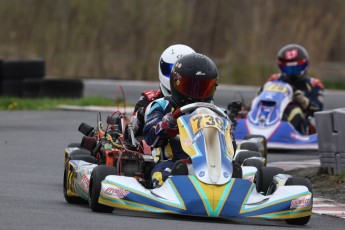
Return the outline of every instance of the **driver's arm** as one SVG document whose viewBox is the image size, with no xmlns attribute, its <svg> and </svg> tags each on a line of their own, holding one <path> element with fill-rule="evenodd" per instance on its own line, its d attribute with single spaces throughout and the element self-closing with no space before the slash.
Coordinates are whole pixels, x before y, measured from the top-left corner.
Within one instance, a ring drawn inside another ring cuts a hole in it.
<svg viewBox="0 0 345 230">
<path fill-rule="evenodd" d="M 150 105 L 149 111 L 146 111 L 145 118 L 145 123 L 143 131 L 143 136 L 147 144 L 151 146 L 152 147 L 160 147 L 165 145 L 168 138 L 168 135 L 164 132 L 157 132 L 158 127 L 159 129 L 159 124 L 162 120 L 166 113 L 163 106 L 155 101 L 153 101 L 151 107 Z"/>
<path fill-rule="evenodd" d="M 322 83 L 319 80 L 315 79 L 313 80 L 316 82 L 312 82 L 313 87 L 311 93 L 311 97 L 308 99 L 310 100 L 309 105 L 307 109 L 307 115 L 312 116 L 314 116 L 314 113 L 323 110 L 324 102 L 324 87 Z"/>
</svg>

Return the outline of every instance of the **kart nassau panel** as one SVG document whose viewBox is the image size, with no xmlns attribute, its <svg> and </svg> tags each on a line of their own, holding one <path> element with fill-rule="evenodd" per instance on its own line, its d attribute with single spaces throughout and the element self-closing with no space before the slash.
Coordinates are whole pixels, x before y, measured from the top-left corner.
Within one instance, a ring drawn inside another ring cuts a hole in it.
<svg viewBox="0 0 345 230">
<path fill-rule="evenodd" d="M 99 203 L 112 207 L 140 211 L 160 213 L 172 213 L 210 217 L 250 217 L 276 219 L 284 219 L 297 218 L 311 215 L 312 211 L 312 195 L 305 186 L 280 186 L 271 196 L 265 196 L 257 193 L 255 185 L 247 180 L 231 178 L 228 182 L 222 185 L 208 184 L 203 183 L 196 176 L 170 176 L 161 187 L 152 190 L 146 189 L 138 182 L 134 178 L 122 176 L 116 176 L 112 175 L 106 177 L 102 184 L 99 200 Z"/>
<path fill-rule="evenodd" d="M 284 82 L 278 81 L 273 81 L 265 83 L 263 90 L 253 101 L 251 109 L 246 118 L 237 120 L 237 123 L 235 133 L 235 137 L 238 141 L 243 140 L 246 135 L 254 134 L 255 135 L 261 135 L 265 136 L 267 140 L 268 148 L 303 149 L 317 149 L 318 147 L 317 134 L 309 135 L 301 135 L 288 121 L 282 121 L 285 108 L 292 100 L 293 91 L 290 85 Z"/>
<path fill-rule="evenodd" d="M 192 158 L 194 172 L 198 179 L 205 183 L 216 184 L 224 184 L 228 182 L 232 176 L 233 171 L 231 158 L 232 158 L 234 152 L 230 135 L 230 123 L 225 119 L 220 117 L 210 110 L 205 108 L 203 108 L 201 112 L 199 108 L 191 114 L 182 116 L 178 119 L 178 123 L 181 143 L 183 150 Z"/>
<path fill-rule="evenodd" d="M 239 142 L 245 138 L 245 136 L 252 134 L 262 135 L 266 137 L 267 141 L 267 147 L 273 149 L 271 148 L 288 149 L 318 149 L 318 134 L 306 135 L 302 135 L 289 123 L 285 121 L 281 121 L 278 126 L 273 129 L 262 129 L 254 126 L 249 123 L 247 119 L 238 119 L 234 136 L 235 135 L 236 140 Z"/>
<path fill-rule="evenodd" d="M 97 165 L 86 162 L 82 160 L 71 160 L 68 162 L 67 179 L 67 195 L 70 196 L 77 196 L 83 199 L 88 200 L 88 195 L 91 172 Z"/>
</svg>

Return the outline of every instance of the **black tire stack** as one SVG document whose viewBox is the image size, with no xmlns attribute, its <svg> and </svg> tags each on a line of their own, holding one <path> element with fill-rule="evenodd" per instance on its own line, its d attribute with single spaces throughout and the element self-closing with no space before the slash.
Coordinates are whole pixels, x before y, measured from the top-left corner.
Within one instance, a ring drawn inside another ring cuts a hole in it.
<svg viewBox="0 0 345 230">
<path fill-rule="evenodd" d="M 78 79 L 45 79 L 45 61 L 41 59 L 35 60 L 0 60 L 0 96 L 35 98 L 39 97 L 62 98 L 79 98 L 83 96 L 83 92 L 84 86 L 82 80 Z"/>
<path fill-rule="evenodd" d="M 3 60 L 0 67 L 1 73 L 1 89 L 0 91 L 2 96 L 19 97 L 37 97 L 39 93 L 37 90 L 41 82 L 45 75 L 45 64 L 44 60 L 38 59 L 36 60 Z"/>
</svg>

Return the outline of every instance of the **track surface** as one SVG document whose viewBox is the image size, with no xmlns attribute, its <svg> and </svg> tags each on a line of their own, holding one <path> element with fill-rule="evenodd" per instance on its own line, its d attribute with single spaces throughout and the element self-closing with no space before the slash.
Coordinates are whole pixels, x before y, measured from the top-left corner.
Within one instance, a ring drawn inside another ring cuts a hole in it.
<svg viewBox="0 0 345 230">
<path fill-rule="evenodd" d="M 292 229 L 293 226 L 289 226 L 283 221 L 270 221 L 254 219 L 233 219 L 229 220 L 203 219 L 188 217 L 161 215 L 156 215 L 115 210 L 112 214 L 101 214 L 91 212 L 88 206 L 67 204 L 64 199 L 62 191 L 63 171 L 63 149 L 69 142 L 77 142 L 81 140 L 82 134 L 78 133 L 77 128 L 82 121 L 95 126 L 97 112 L 35 111 L 25 111 L 23 112 L 0 112 L 0 229 L 8 230 L 15 229 L 127 229 L 153 230 L 160 229 L 170 230 L 183 229 L 227 229 Z M 294 229 L 344 229 L 345 219 L 341 219 L 313 214 L 308 226 L 294 227 Z M 316 158 L 317 154 L 303 153 L 288 153 L 271 154 L 269 161 L 278 161 L 289 158 L 307 159 Z M 104 119 L 109 114 L 103 114 Z"/>
</svg>

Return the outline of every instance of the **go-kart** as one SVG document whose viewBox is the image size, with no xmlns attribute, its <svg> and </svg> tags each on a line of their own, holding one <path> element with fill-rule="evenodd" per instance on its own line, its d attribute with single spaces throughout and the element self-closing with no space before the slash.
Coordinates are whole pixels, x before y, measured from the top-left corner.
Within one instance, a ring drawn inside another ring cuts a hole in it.
<svg viewBox="0 0 345 230">
<path fill-rule="evenodd" d="M 290 224 L 304 225 L 309 221 L 312 211 L 312 188 L 308 179 L 289 176 L 281 168 L 263 166 L 263 158 L 259 152 L 242 150 L 235 153 L 233 147 L 230 133 L 231 123 L 227 115 L 217 107 L 212 104 L 204 103 L 194 103 L 177 109 L 173 114 L 177 119 L 180 141 L 183 149 L 190 157 L 186 174 L 175 174 L 173 170 L 170 176 L 161 187 L 153 188 L 143 182 L 137 176 L 121 174 L 117 168 L 120 164 L 107 165 L 80 159 L 73 158 L 73 151 L 67 148 L 71 159 L 67 159 L 65 172 L 66 176 L 65 183 L 68 197 L 74 196 L 89 201 L 89 205 L 94 212 L 112 212 L 114 208 L 159 213 L 179 214 L 206 217 L 230 218 L 239 217 L 247 217 L 273 219 L 283 219 Z"/>
<path fill-rule="evenodd" d="M 150 181 L 149 175 L 154 165 L 150 147 L 142 140 L 134 138 L 134 133 L 128 116 L 118 111 L 107 117 L 106 126 L 104 130 L 100 112 L 98 115 L 96 128 L 85 123 L 81 123 L 78 129 L 83 135 L 81 142 L 70 143 L 65 149 L 65 165 L 63 187 L 64 185 L 64 196 L 67 202 L 72 203 L 84 203 L 88 201 L 88 193 L 91 173 L 95 166 L 100 165 L 108 166 L 115 170 L 117 175 L 121 175 L 134 177 L 146 187 Z"/>
<path fill-rule="evenodd" d="M 315 130 L 311 124 L 308 126 L 311 128 L 307 135 L 303 135 L 290 123 L 284 119 L 284 112 L 287 106 L 292 103 L 293 91 L 292 87 L 287 83 L 280 81 L 270 81 L 265 84 L 261 93 L 256 97 L 255 97 L 247 114 L 241 116 L 237 116 L 241 109 L 235 104 L 230 104 L 229 106 L 230 114 L 237 118 L 235 121 L 236 122 L 235 137 L 239 142 L 249 135 L 261 135 L 265 137 L 267 141 L 267 147 L 270 149 L 301 149 L 305 150 L 310 149 L 317 149 L 318 147 L 317 133 L 310 131 Z"/>
</svg>

